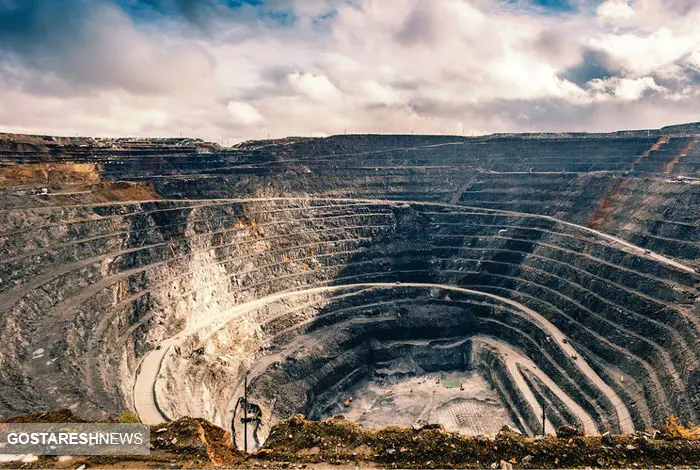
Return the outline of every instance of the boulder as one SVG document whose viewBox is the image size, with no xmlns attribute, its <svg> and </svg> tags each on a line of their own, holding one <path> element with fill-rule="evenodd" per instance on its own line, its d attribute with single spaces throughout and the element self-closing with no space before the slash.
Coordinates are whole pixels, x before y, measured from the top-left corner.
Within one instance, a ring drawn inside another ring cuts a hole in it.
<svg viewBox="0 0 700 470">
<path fill-rule="evenodd" d="M 584 436 L 585 434 L 583 430 L 576 427 L 568 425 L 565 425 L 558 428 L 556 432 L 558 438 L 567 439 L 575 437 Z"/>
</svg>

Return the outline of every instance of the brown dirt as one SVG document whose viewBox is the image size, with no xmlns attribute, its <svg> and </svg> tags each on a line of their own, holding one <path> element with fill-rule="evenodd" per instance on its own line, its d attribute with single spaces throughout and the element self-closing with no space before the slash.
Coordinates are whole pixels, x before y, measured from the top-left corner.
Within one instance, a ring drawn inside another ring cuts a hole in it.
<svg viewBox="0 0 700 470">
<path fill-rule="evenodd" d="M 54 193 L 50 196 L 52 201 L 59 205 L 67 205 L 108 202 L 121 201 L 138 201 L 163 199 L 156 191 L 151 183 L 137 183 L 120 181 L 118 182 L 105 182 L 95 184 L 79 186 L 70 188 L 67 192 L 58 192 Z"/>
<path fill-rule="evenodd" d="M 648 157 L 652 151 L 659 150 L 663 144 L 667 143 L 671 140 L 669 136 L 661 136 L 656 143 L 655 143 L 648 149 L 644 153 L 640 155 L 634 160 L 633 164 L 633 168 L 640 163 L 642 159 Z"/>
<path fill-rule="evenodd" d="M 391 427 L 376 431 L 366 430 L 351 422 L 338 418 L 322 422 L 307 421 L 299 417 L 294 417 L 274 428 L 263 450 L 257 454 L 259 458 L 266 455 L 272 462 L 341 463 L 368 461 L 380 466 L 404 468 L 481 468 L 501 465 L 501 460 L 517 468 L 575 468 L 596 467 L 600 468 L 633 467 L 698 466 L 700 462 L 700 441 L 675 438 L 665 433 L 636 433 L 632 435 L 558 438 L 553 436 L 545 438 L 525 438 L 512 431 L 504 430 L 492 439 L 481 436 L 466 436 L 448 432 L 438 426 L 419 429 Z"/>
<path fill-rule="evenodd" d="M 602 230 L 608 222 L 611 215 L 618 206 L 621 190 L 622 179 L 618 179 L 612 188 L 599 200 L 597 208 L 593 212 L 585 225 L 590 228 L 596 230 Z"/>
<path fill-rule="evenodd" d="M 100 181 L 100 169 L 98 165 L 89 163 L 42 163 L 40 164 L 21 164 L 9 165 L 0 167 L 0 188 L 7 187 L 33 185 L 40 185 L 48 187 L 58 187 L 66 184 L 85 183 L 92 183 Z"/>
<path fill-rule="evenodd" d="M 680 160 L 681 156 L 686 156 L 694 147 L 697 142 L 697 137 L 682 149 L 675 154 L 673 159 L 666 164 L 664 171 L 665 174 L 671 174 L 675 166 Z"/>
<path fill-rule="evenodd" d="M 77 456 L 67 461 L 61 461 L 56 457 L 42 457 L 31 463 L 12 462 L 0 464 L 0 468 L 76 468 L 84 464 L 89 468 L 186 468 L 234 467 L 239 466 L 246 460 L 243 453 L 236 450 L 232 447 L 229 433 L 203 419 L 183 418 L 174 422 L 151 427 L 151 454 L 147 456 L 120 457 L 102 456 Z M 9 419 L 7 422 L 23 423 L 58 422 L 89 422 L 73 415 L 69 410 L 59 410 L 51 412 L 29 415 Z"/>
<path fill-rule="evenodd" d="M 436 468 L 492 468 L 510 465 L 514 468 L 620 468 L 641 468 L 698 467 L 700 463 L 700 440 L 680 438 L 668 431 L 625 435 L 587 437 L 573 434 L 569 437 L 526 438 L 506 428 L 492 438 L 481 436 L 466 436 L 446 431 L 439 426 L 427 426 L 422 428 L 390 427 L 378 431 L 367 430 L 341 417 L 319 422 L 298 416 L 276 425 L 262 451 L 247 456 L 231 447 L 228 432 L 202 419 L 184 418 L 174 422 L 151 427 L 151 455 L 146 457 L 75 457 L 68 461 L 60 461 L 55 457 L 41 457 L 33 463 L 12 462 L 0 464 L 0 468 L 76 468 L 83 464 L 88 468 L 328 468 L 331 464 L 335 468 Z M 82 421 L 66 410 L 14 418 L 12 422 L 53 422 Z"/>
<path fill-rule="evenodd" d="M 7 419 L 1 422 L 10 423 L 86 423 L 91 421 L 86 420 L 74 415 L 69 409 L 61 409 L 54 411 L 31 414 L 19 416 Z"/>
</svg>

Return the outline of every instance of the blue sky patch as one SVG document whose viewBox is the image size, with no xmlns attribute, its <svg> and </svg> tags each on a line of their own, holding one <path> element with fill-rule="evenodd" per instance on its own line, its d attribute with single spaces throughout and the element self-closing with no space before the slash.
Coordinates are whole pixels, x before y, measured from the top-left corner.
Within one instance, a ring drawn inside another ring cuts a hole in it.
<svg viewBox="0 0 700 470">
<path fill-rule="evenodd" d="M 578 8 L 566 0 L 532 0 L 532 3 L 537 6 L 542 7 L 546 9 L 558 12 L 569 12 L 576 11 Z"/>
</svg>

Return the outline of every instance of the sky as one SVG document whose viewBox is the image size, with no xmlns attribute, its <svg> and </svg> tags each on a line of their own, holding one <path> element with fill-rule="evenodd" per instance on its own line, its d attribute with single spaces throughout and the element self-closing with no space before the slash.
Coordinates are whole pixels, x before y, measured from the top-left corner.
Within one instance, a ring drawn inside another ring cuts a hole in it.
<svg viewBox="0 0 700 470">
<path fill-rule="evenodd" d="M 606 131 L 657 127 L 700 120 L 700 0 L 0 0 L 0 132 L 59 135 L 120 136 L 188 136 L 231 144 L 242 140 L 351 133 L 424 133 L 470 135 L 498 132 L 556 131 Z"/>
</svg>

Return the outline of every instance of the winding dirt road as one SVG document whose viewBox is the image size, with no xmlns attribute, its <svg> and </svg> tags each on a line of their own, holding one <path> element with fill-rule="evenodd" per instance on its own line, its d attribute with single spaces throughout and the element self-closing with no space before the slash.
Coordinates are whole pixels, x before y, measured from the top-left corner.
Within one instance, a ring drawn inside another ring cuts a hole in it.
<svg viewBox="0 0 700 470">
<path fill-rule="evenodd" d="M 145 356 L 137 372 L 134 389 L 134 398 L 137 413 L 144 423 L 156 424 L 171 419 L 160 411 L 155 390 L 162 362 L 173 347 L 181 344 L 191 334 L 203 328 L 214 330 L 221 328 L 233 319 L 240 315 L 275 301 L 299 295 L 355 288 L 393 288 L 398 286 L 394 283 L 363 283 L 335 286 L 327 286 L 281 293 L 272 295 L 238 306 L 219 316 L 189 327 L 177 335 L 163 341 L 160 348 L 152 351 Z M 399 286 L 434 288 L 476 295 L 490 298 L 513 307 L 546 331 L 568 357 L 578 354 L 569 342 L 564 342 L 565 336 L 559 329 L 537 312 L 515 301 L 486 292 L 439 284 L 421 283 L 403 283 Z M 628 409 L 610 386 L 600 378 L 581 355 L 574 363 L 581 373 L 587 377 L 611 403 L 615 409 L 622 432 L 634 432 L 634 426 Z M 578 416 L 591 434 L 597 433 L 597 429 L 589 416 L 553 383 L 542 371 L 537 374 L 547 386 L 560 396 L 568 398 L 565 402 L 572 412 Z M 524 365 L 535 373 L 534 363 L 518 354 L 512 353 L 510 361 Z M 532 394 L 523 379 L 523 395 Z M 499 344 L 498 349 L 510 348 L 504 344 Z M 532 404 L 534 410 L 540 409 L 536 402 Z M 519 371 L 514 377 L 520 376 Z M 485 337 L 479 337 L 483 342 Z"/>
<path fill-rule="evenodd" d="M 530 406 L 535 416 L 542 416 L 542 407 L 525 381 L 518 367 L 522 367 L 538 377 L 567 407 L 580 421 L 587 435 L 598 435 L 599 431 L 594 421 L 588 413 L 570 397 L 540 369 L 528 358 L 505 343 L 492 337 L 478 335 L 471 338 L 474 343 L 480 342 L 486 344 L 499 351 L 505 362 L 509 373 L 522 394 Z M 554 427 L 548 419 L 545 419 L 546 431 L 554 431 Z"/>
</svg>

